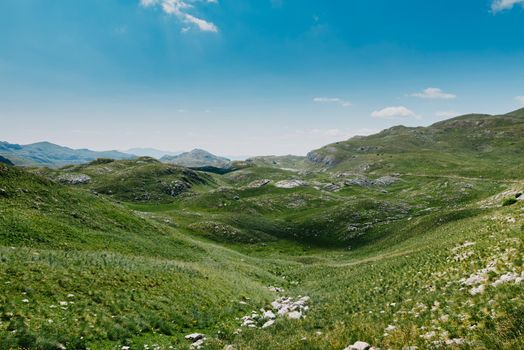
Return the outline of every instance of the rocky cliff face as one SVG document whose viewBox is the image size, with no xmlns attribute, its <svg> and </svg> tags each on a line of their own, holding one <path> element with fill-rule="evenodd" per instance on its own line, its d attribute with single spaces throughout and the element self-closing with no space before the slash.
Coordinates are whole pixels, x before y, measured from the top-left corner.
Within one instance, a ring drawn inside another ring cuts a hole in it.
<svg viewBox="0 0 524 350">
<path fill-rule="evenodd" d="M 307 154 L 307 158 L 310 162 L 321 165 L 326 166 L 332 166 L 336 165 L 337 161 L 336 157 L 334 155 L 330 154 L 322 154 L 317 151 L 312 151 Z"/>
</svg>

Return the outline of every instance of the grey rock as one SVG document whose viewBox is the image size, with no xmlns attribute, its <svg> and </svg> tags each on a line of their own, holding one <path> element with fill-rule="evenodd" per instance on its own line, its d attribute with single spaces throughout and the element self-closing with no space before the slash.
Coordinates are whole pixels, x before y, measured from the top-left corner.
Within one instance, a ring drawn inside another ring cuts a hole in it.
<svg viewBox="0 0 524 350">
<path fill-rule="evenodd" d="M 307 184 L 305 181 L 296 179 L 292 179 L 294 180 L 283 180 L 276 183 L 275 186 L 279 188 L 283 188 L 288 189 L 306 186 Z"/>
<path fill-rule="evenodd" d="M 371 348 L 370 344 L 360 341 L 358 341 L 343 350 L 368 350 Z"/>
<path fill-rule="evenodd" d="M 260 180 L 256 180 L 250 183 L 247 187 L 250 188 L 259 188 L 267 185 L 272 181 L 268 179 L 262 179 Z"/>
<path fill-rule="evenodd" d="M 58 181 L 61 183 L 72 185 L 76 185 L 85 184 L 89 183 L 91 181 L 91 177 L 87 175 L 83 174 L 65 174 L 58 177 Z"/>
<path fill-rule="evenodd" d="M 185 339 L 190 341 L 195 342 L 204 338 L 204 334 L 198 333 L 193 333 L 188 335 L 187 336 L 186 334 Z"/>
</svg>

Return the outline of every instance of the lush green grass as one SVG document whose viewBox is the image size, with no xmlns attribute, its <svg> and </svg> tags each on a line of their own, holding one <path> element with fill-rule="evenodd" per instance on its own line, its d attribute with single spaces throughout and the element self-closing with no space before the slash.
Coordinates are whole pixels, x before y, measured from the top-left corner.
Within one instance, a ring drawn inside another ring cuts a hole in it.
<svg viewBox="0 0 524 350">
<path fill-rule="evenodd" d="M 524 214 L 522 160 L 521 116 L 517 114 L 505 118 L 465 116 L 427 129 L 394 128 L 370 138 L 352 140 L 334 147 L 344 159 L 328 169 L 310 165 L 301 157 L 268 157 L 237 165 L 235 170 L 222 175 L 189 170 L 144 158 L 131 161 L 99 160 L 86 165 L 28 171 L 0 165 L 0 331 L 0 349 L 121 349 L 126 345 L 134 349 L 187 349 L 190 345 L 183 336 L 197 331 L 206 334 L 204 349 L 223 349 L 230 344 L 236 349 L 341 349 L 360 339 L 381 348 L 401 349 L 406 346 L 425 348 L 502 349 L 524 348 L 524 283 L 515 283 L 516 276 L 524 276 Z M 263 308 L 279 296 L 310 295 L 309 310 L 301 321 L 280 318 L 268 329 L 240 327 L 241 317 Z M 304 180 L 307 185 L 289 189 L 276 187 L 279 180 Z M 84 174 L 91 178 L 89 183 L 68 186 L 63 179 Z M 372 180 L 396 173 L 394 182 L 385 185 Z M 253 188 L 254 180 L 272 180 L 263 187 Z M 270 292 L 269 285 L 285 288 L 283 293 Z M 174 196 L 170 184 L 183 186 Z M 471 135 L 455 129 L 473 127 Z M 465 281 L 473 276 L 479 280 L 469 286 Z M 366 176 L 359 186 L 353 180 Z"/>
</svg>

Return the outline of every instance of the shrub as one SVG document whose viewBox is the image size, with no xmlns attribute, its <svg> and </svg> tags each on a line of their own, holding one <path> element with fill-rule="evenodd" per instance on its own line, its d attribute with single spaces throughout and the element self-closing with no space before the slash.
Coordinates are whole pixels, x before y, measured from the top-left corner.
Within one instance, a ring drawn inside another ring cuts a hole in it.
<svg viewBox="0 0 524 350">
<path fill-rule="evenodd" d="M 517 198 L 511 197 L 512 198 L 507 198 L 503 201 L 502 205 L 505 206 L 509 206 L 514 204 L 518 201 Z"/>
</svg>

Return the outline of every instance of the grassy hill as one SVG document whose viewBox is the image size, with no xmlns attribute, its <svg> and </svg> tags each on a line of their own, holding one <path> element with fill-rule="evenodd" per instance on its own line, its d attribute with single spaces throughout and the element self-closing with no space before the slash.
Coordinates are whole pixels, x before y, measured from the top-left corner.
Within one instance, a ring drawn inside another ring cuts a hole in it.
<svg viewBox="0 0 524 350">
<path fill-rule="evenodd" d="M 367 137 L 356 137 L 344 142 L 338 142 L 309 153 L 308 158 L 311 162 L 339 170 L 361 173 L 372 173 L 381 174 L 395 172 L 409 172 L 414 174 L 451 175 L 478 177 L 482 176 L 504 178 L 519 178 L 524 170 L 523 163 L 518 161 L 524 145 L 524 112 L 520 110 L 504 115 L 467 115 L 434 124 L 428 127 L 412 128 L 397 126 Z"/>
<path fill-rule="evenodd" d="M 504 116 L 467 115 L 424 128 L 395 127 L 370 137 L 352 139 L 315 151 L 312 165 L 303 159 L 263 157 L 250 162 L 237 162 L 227 173 L 195 171 L 145 157 L 133 160 L 100 159 L 87 164 L 54 169 L 45 168 L 23 169 L 0 164 L 0 311 L 0 349 L 190 349 L 193 343 L 184 337 L 195 332 L 206 334 L 201 349 L 342 349 L 360 340 L 379 348 L 524 349 L 524 178 L 522 169 L 522 110 Z M 279 311 L 288 299 L 302 303 L 296 310 Z M 262 317 L 269 309 L 276 313 L 274 323 L 262 328 L 269 320 Z"/>
<path fill-rule="evenodd" d="M 0 155 L 8 159 L 16 165 L 23 166 L 38 166 L 59 167 L 71 164 L 80 164 L 89 162 L 99 158 L 126 159 L 134 158 L 134 156 L 116 151 L 112 151 L 98 152 L 85 149 L 73 149 L 56 145 L 48 142 L 42 142 L 26 145 L 11 144 L 6 142 L 0 142 Z"/>
<path fill-rule="evenodd" d="M 162 162 L 179 165 L 181 166 L 198 168 L 203 167 L 209 167 L 224 168 L 229 166 L 231 162 L 229 159 L 222 157 L 217 156 L 210 153 L 204 150 L 198 149 L 194 149 L 194 150 L 176 155 L 167 155 L 161 158 Z"/>
<path fill-rule="evenodd" d="M 164 164 L 154 158 L 142 157 L 135 160 L 125 160 L 115 161 L 111 159 L 99 159 L 83 165 L 69 166 L 59 169 L 33 169 L 37 174 L 44 175 L 58 182 L 69 185 L 73 185 L 82 188 L 89 189 L 92 193 L 106 195 L 117 200 L 133 202 L 143 202 L 154 203 L 171 202 L 175 197 L 192 193 L 202 188 L 211 188 L 215 186 L 213 178 L 207 174 L 170 164 Z"/>
</svg>

